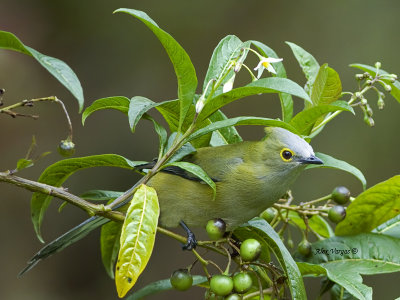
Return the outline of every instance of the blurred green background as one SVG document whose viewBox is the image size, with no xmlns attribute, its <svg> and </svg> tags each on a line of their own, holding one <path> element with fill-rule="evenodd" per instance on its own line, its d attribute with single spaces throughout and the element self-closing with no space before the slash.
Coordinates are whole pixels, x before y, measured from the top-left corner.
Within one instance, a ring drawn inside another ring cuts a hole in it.
<svg viewBox="0 0 400 300">
<path fill-rule="evenodd" d="M 63 60 L 71 66 L 80 79 L 84 90 L 86 106 L 98 98 L 120 95 L 129 97 L 140 95 L 158 101 L 175 98 L 177 88 L 172 66 L 157 39 L 145 26 L 135 19 L 124 14 L 112 15 L 115 9 L 122 7 L 144 10 L 164 29 L 176 38 L 189 54 L 197 70 L 201 87 L 213 49 L 226 34 L 236 34 L 241 40 L 258 39 L 273 48 L 284 61 L 289 78 L 303 85 L 305 80 L 285 41 L 296 43 L 312 53 L 321 64 L 326 62 L 340 73 L 344 90 L 356 91 L 357 85 L 353 75 L 357 72 L 347 66 L 351 63 L 373 64 L 378 60 L 382 62 L 382 68 L 393 73 L 400 73 L 399 51 L 400 47 L 399 22 L 400 2 L 395 0 L 375 1 L 371 0 L 245 1 L 185 1 L 181 0 L 159 1 L 100 1 L 0 0 L 0 29 L 14 33 L 26 44 L 43 53 Z M 97 231 L 61 253 L 44 261 L 19 280 L 17 275 L 27 261 L 41 246 L 32 229 L 29 204 L 31 193 L 0 182 L 1 209 L 0 214 L 0 298 L 10 300 L 33 299 L 117 299 L 114 284 L 102 269 Z M 0 87 L 7 89 L 2 101 L 7 105 L 26 99 L 55 95 L 66 103 L 74 124 L 74 140 L 77 145 L 77 156 L 107 153 L 117 153 L 134 160 L 150 160 L 156 156 L 158 139 L 148 121 L 141 121 L 134 136 L 130 133 L 127 120 L 121 113 L 113 111 L 99 112 L 90 117 L 82 128 L 77 104 L 71 95 L 31 57 L 0 49 Z M 370 128 L 362 122 L 362 113 L 358 109 L 356 117 L 344 113 L 326 127 L 323 133 L 312 141 L 313 149 L 347 161 L 363 171 L 370 186 L 399 173 L 399 154 L 400 105 L 390 96 L 386 98 L 386 108 L 381 112 L 376 108 L 375 95 L 371 94 L 370 101 L 375 112 L 376 127 Z M 49 151 L 54 152 L 33 167 L 19 174 L 35 180 L 48 165 L 60 159 L 56 149 L 60 140 L 67 138 L 67 124 L 59 105 L 41 103 L 32 108 L 24 108 L 21 112 L 40 114 L 40 119 L 19 118 L 13 119 L 6 115 L 0 115 L 0 170 L 14 169 L 17 160 L 25 155 L 33 134 L 38 139 L 38 153 Z M 361 183 L 346 173 L 330 170 L 312 170 L 304 173 L 293 188 L 296 201 L 304 201 L 329 193 L 336 185 L 347 185 L 356 196 L 361 190 Z M 175 268 L 184 267 L 192 261 L 192 255 L 182 252 L 178 243 L 159 235 L 150 264 L 138 281 L 137 288 L 157 279 L 167 278 Z M 65 185 L 74 193 L 96 188 L 122 190 L 129 188 L 139 178 L 125 170 L 104 168 L 83 171 L 70 178 Z M 252 97 L 232 104 L 224 110 L 228 116 L 251 115 L 276 118 L 281 116 L 277 95 Z M 61 214 L 56 211 L 61 201 L 55 199 L 44 220 L 43 229 L 44 238 L 49 241 L 86 218 L 85 214 L 68 205 Z M 374 299 L 393 299 L 400 295 L 399 274 L 364 277 L 364 282 L 374 287 Z M 243 127 L 238 129 L 246 140 L 259 139 L 263 134 L 262 127 Z M 169 292 L 149 299 L 186 299 L 189 294 Z M 316 285 L 309 289 L 309 298 L 314 299 L 318 286 L 318 280 L 306 280 Z M 197 288 L 195 296 L 200 299 L 203 291 Z M 297 99 L 296 110 L 302 109 L 301 101 Z"/>
</svg>

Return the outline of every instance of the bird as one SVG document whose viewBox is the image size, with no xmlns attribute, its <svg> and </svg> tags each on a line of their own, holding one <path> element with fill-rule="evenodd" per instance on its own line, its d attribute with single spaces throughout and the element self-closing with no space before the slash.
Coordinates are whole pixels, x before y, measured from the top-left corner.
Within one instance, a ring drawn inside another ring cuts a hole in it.
<svg viewBox="0 0 400 300">
<path fill-rule="evenodd" d="M 279 198 L 283 196 L 308 164 L 323 164 L 321 160 L 315 156 L 313 149 L 306 141 L 297 135 L 285 129 L 277 127 L 267 127 L 265 137 L 260 141 L 247 141 L 215 147 L 209 147 L 199 148 L 195 153 L 184 158 L 183 161 L 193 163 L 201 167 L 216 183 L 216 195 L 214 200 L 213 191 L 209 186 L 186 171 L 171 168 L 156 174 L 147 184 L 156 190 L 160 205 L 160 225 L 167 227 L 177 227 L 182 220 L 189 227 L 205 227 L 209 220 L 220 218 L 226 223 L 227 229 L 231 230 L 258 215 L 267 208 L 273 205 Z"/>
<path fill-rule="evenodd" d="M 183 249 L 192 250 L 196 245 L 196 239 L 190 227 L 201 227 L 205 228 L 208 221 L 216 218 L 221 219 L 226 223 L 227 230 L 232 230 L 236 227 L 259 215 L 262 211 L 271 206 L 283 196 L 308 164 L 323 164 L 322 160 L 316 157 L 312 147 L 301 137 L 285 129 L 277 127 L 266 127 L 265 136 L 261 141 L 245 141 L 221 146 L 200 148 L 194 153 L 184 157 L 182 161 L 193 163 L 201 167 L 216 184 L 216 193 L 214 198 L 213 190 L 204 182 L 186 170 L 170 165 L 154 175 L 147 184 L 156 190 L 160 206 L 159 224 L 167 228 L 182 226 L 188 234 L 188 240 Z M 64 249 L 71 244 L 79 240 L 96 228 L 110 221 L 100 216 L 93 216 L 48 244 L 32 257 L 25 269 L 20 272 L 20 276 L 30 270 L 41 260 Z M 140 170 L 152 169 L 156 161 L 135 167 Z"/>
</svg>

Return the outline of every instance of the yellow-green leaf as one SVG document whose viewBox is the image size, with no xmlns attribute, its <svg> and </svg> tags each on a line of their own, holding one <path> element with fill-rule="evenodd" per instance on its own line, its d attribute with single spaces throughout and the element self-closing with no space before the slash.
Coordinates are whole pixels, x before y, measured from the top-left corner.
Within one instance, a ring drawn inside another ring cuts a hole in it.
<svg viewBox="0 0 400 300">
<path fill-rule="evenodd" d="M 378 226 L 400 214 L 400 174 L 380 183 L 379 183 L 360 194 L 356 198 L 348 207 L 346 213 L 346 218 L 336 226 L 335 233 L 337 235 L 352 235 L 371 231 Z"/>
<path fill-rule="evenodd" d="M 135 193 L 128 209 L 122 229 L 120 240 L 120 249 L 115 274 L 115 279 L 117 290 L 119 297 L 124 297 L 129 290 L 134 286 L 139 276 L 145 268 L 148 262 L 152 252 L 155 240 L 155 236 L 157 228 L 159 213 L 159 205 L 156 191 L 152 188 L 142 184 Z"/>
</svg>

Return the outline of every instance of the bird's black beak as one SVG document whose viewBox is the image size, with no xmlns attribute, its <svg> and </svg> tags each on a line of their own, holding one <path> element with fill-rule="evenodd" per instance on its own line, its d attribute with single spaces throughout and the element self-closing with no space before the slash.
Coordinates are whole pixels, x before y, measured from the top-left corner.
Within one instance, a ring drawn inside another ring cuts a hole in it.
<svg viewBox="0 0 400 300">
<path fill-rule="evenodd" d="M 313 155 L 311 155 L 311 156 L 305 159 L 298 160 L 303 164 L 323 164 L 323 161 L 317 157 Z"/>
</svg>

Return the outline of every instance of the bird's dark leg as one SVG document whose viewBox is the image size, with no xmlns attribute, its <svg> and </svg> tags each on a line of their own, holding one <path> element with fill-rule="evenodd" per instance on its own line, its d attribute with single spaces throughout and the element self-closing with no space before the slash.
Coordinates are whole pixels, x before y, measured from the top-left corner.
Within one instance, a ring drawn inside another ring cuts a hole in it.
<svg viewBox="0 0 400 300">
<path fill-rule="evenodd" d="M 184 245 L 182 247 L 183 250 L 190 250 L 195 249 L 197 245 L 197 241 L 194 234 L 183 221 L 180 221 L 179 223 L 182 228 L 186 231 L 187 235 L 187 243 Z"/>
</svg>

